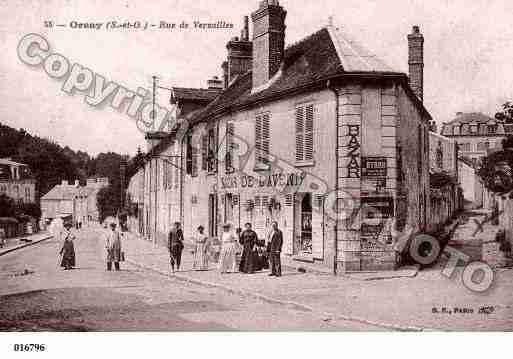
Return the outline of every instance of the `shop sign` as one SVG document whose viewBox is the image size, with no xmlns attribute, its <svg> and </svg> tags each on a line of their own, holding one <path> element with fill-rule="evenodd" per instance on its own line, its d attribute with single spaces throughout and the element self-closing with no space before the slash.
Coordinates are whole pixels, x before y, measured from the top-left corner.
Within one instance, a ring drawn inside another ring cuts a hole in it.
<svg viewBox="0 0 513 359">
<path fill-rule="evenodd" d="M 306 176 L 306 173 L 302 172 L 300 173 L 276 173 L 258 177 L 249 175 L 233 176 L 224 176 L 220 178 L 221 189 L 255 188 L 262 188 L 266 187 L 268 188 L 293 186 L 297 187 L 301 186 Z"/>
<path fill-rule="evenodd" d="M 362 191 L 367 192 L 378 192 L 382 189 L 386 187 L 387 167 L 387 159 L 384 157 L 362 157 Z"/>
</svg>

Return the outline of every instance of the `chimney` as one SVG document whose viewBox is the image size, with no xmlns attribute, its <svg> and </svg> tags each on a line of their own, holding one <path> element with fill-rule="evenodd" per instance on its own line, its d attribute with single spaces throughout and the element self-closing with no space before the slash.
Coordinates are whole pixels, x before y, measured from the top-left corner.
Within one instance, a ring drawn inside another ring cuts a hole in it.
<svg viewBox="0 0 513 359">
<path fill-rule="evenodd" d="M 226 83 L 230 83 L 236 76 L 241 75 L 251 70 L 252 58 L 252 43 L 249 39 L 249 19 L 246 15 L 244 18 L 244 27 L 241 31 L 241 38 L 233 37 L 227 44 L 228 55 L 227 68 L 227 75 L 228 79 Z"/>
<path fill-rule="evenodd" d="M 221 66 L 223 73 L 223 87 L 225 90 L 228 86 L 228 62 L 226 61 L 224 61 Z"/>
<path fill-rule="evenodd" d="M 279 68 L 284 55 L 285 37 L 285 25 L 286 11 L 279 4 L 279 0 L 265 0 L 260 2 L 259 9 L 252 13 L 253 29 L 253 61 L 252 72 L 253 88 L 258 88 L 264 84 L 275 75 Z"/>
<path fill-rule="evenodd" d="M 209 89 L 223 89 L 223 81 L 218 78 L 217 76 L 213 76 L 213 78 L 208 80 L 207 83 L 208 90 Z"/>
<path fill-rule="evenodd" d="M 408 40 L 408 53 L 409 75 L 409 84 L 413 91 L 422 102 L 423 99 L 423 69 L 424 65 L 423 56 L 423 48 L 424 38 L 420 31 L 419 26 L 413 26 L 412 33 L 407 36 Z"/>
</svg>

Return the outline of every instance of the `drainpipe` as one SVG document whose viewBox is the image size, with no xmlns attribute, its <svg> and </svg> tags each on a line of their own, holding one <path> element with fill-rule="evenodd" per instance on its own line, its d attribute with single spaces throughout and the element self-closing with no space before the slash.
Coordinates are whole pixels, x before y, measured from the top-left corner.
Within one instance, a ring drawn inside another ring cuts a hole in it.
<svg viewBox="0 0 513 359">
<path fill-rule="evenodd" d="M 338 149 L 339 127 L 339 93 L 337 89 L 333 87 L 331 82 L 329 79 L 326 84 L 327 89 L 332 91 L 335 96 L 335 114 L 336 112 L 335 121 L 335 131 L 336 135 L 335 148 L 336 161 L 335 162 L 336 166 L 335 173 L 335 180 L 336 202 L 337 209 L 336 210 L 338 213 L 338 194 L 339 190 L 338 183 L 338 170 L 339 156 Z M 337 275 L 338 265 L 337 259 L 338 255 L 338 218 L 336 218 L 335 221 L 334 249 L 333 275 Z"/>
</svg>

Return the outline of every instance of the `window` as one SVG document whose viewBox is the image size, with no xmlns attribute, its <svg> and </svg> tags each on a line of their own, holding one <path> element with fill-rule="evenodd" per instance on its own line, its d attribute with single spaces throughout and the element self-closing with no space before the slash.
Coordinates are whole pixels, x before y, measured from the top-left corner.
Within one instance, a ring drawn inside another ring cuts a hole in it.
<svg viewBox="0 0 513 359">
<path fill-rule="evenodd" d="M 466 151 L 467 152 L 471 151 L 471 144 L 469 143 L 460 143 L 460 148 L 462 151 Z"/>
<path fill-rule="evenodd" d="M 489 135 L 490 134 L 496 134 L 497 130 L 497 125 L 488 125 L 487 127 Z"/>
<path fill-rule="evenodd" d="M 208 132 L 208 164 L 207 169 L 209 173 L 215 173 L 217 170 L 217 153 L 218 155 L 217 140 L 216 135 L 215 128 L 210 128 Z"/>
<path fill-rule="evenodd" d="M 174 159 L 170 159 L 172 160 L 166 160 L 165 162 L 164 181 L 164 188 L 167 189 L 172 189 L 173 185 L 173 177 L 174 165 L 173 163 Z"/>
<path fill-rule="evenodd" d="M 225 171 L 228 175 L 228 173 L 232 173 L 234 171 L 233 162 L 233 153 L 234 145 L 233 141 L 234 135 L 234 131 L 235 131 L 233 123 L 227 123 L 226 126 L 226 135 L 225 139 L 226 147 L 225 168 Z"/>
<path fill-rule="evenodd" d="M 269 162 L 270 144 L 270 117 L 269 113 L 264 113 L 266 114 L 261 114 L 256 117 L 255 126 L 255 157 L 256 155 L 255 162 L 256 167 L 260 167 L 263 166 L 267 167 Z"/>
<path fill-rule="evenodd" d="M 470 132 L 469 125 L 467 124 L 463 124 L 461 127 L 461 135 L 466 135 L 470 134 Z"/>
<path fill-rule="evenodd" d="M 485 144 L 482 142 L 478 142 L 477 146 L 477 150 L 480 151 L 484 151 L 485 149 Z"/>
<path fill-rule="evenodd" d="M 296 162 L 313 161 L 313 135 L 314 107 L 312 103 L 308 105 L 298 106 L 296 109 L 295 117 L 296 125 Z"/>
<path fill-rule="evenodd" d="M 202 166 L 202 170 L 206 171 L 208 168 L 208 136 L 205 134 L 203 134 L 201 138 L 201 148 Z"/>
<path fill-rule="evenodd" d="M 192 141 L 192 136 L 190 133 L 187 137 L 186 144 L 186 172 L 188 175 L 192 175 L 193 167 L 193 159 L 192 148 L 193 148 Z"/>
</svg>

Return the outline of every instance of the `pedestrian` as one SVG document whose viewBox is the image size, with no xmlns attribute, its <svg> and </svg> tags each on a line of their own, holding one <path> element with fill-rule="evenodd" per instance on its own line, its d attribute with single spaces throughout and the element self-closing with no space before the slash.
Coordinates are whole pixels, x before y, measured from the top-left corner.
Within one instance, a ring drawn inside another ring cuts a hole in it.
<svg viewBox="0 0 513 359">
<path fill-rule="evenodd" d="M 282 231 L 278 228 L 278 224 L 275 220 L 272 224 L 272 229 L 270 233 L 270 239 L 269 243 L 268 248 L 271 270 L 271 274 L 268 276 L 272 276 L 281 277 L 281 258 L 280 258 L 283 241 L 283 236 Z"/>
<path fill-rule="evenodd" d="M 194 256 L 193 269 L 200 271 L 204 270 L 208 270 L 207 240 L 208 238 L 204 233 L 204 227 L 200 225 L 197 229 L 198 233 L 196 234 L 195 243 L 196 246 Z"/>
<path fill-rule="evenodd" d="M 120 234 L 116 229 L 116 223 L 110 223 L 111 230 L 106 238 L 107 262 L 107 270 L 110 271 L 112 270 L 112 262 L 114 262 L 115 270 L 118 271 L 120 270 L 120 262 L 122 259 L 121 237 Z"/>
<path fill-rule="evenodd" d="M 239 270 L 244 273 L 251 274 L 256 270 L 256 247 L 258 240 L 257 234 L 253 231 L 251 227 L 251 223 L 245 223 L 245 229 L 241 235 L 241 240 L 243 248 L 241 263 Z"/>
<path fill-rule="evenodd" d="M 179 221 L 174 223 L 174 228 L 170 231 L 168 241 L 168 247 L 170 255 L 170 261 L 171 267 L 173 274 L 175 271 L 175 263 L 178 272 L 180 270 L 182 251 L 184 247 L 183 241 L 184 241 L 183 233 L 181 229 L 181 225 Z"/>
<path fill-rule="evenodd" d="M 219 261 L 219 270 L 221 274 L 230 272 L 235 273 L 237 270 L 237 266 L 236 255 L 238 247 L 237 239 L 235 234 L 231 230 L 231 225 L 227 223 L 223 225 L 223 233 L 221 238 L 222 246 Z"/>
<path fill-rule="evenodd" d="M 72 223 L 68 222 L 64 226 L 63 237 L 64 235 L 64 241 L 60 251 L 61 258 L 61 262 L 60 266 L 64 268 L 64 270 L 69 270 L 75 267 L 75 253 L 73 241 L 75 238 L 71 231 Z"/>
</svg>

